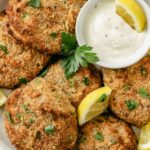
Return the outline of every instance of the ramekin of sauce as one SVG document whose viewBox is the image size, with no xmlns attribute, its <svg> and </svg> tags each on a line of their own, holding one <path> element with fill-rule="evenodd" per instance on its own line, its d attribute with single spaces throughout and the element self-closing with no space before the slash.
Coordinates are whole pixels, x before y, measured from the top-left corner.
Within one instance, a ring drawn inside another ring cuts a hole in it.
<svg viewBox="0 0 150 150">
<path fill-rule="evenodd" d="M 147 52 L 150 47 L 150 8 L 146 2 L 142 0 L 137 0 L 137 1 L 141 6 L 144 10 L 147 21 L 147 23 L 144 31 L 140 33 L 138 32 L 127 24 L 115 11 L 115 0 L 89 0 L 83 7 L 81 10 L 77 19 L 76 28 L 76 35 L 78 43 L 80 46 L 86 44 L 93 47 L 93 51 L 96 52 L 100 60 L 96 65 L 105 67 L 110 68 L 124 68 L 129 66 L 137 62 L 146 55 Z"/>
</svg>

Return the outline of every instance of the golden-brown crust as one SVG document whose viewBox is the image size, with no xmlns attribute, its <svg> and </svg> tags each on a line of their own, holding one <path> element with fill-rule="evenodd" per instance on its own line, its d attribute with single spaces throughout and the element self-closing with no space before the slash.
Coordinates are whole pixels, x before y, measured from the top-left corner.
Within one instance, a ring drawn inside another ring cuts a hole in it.
<svg viewBox="0 0 150 150">
<path fill-rule="evenodd" d="M 110 107 L 113 112 L 120 118 L 126 121 L 127 122 L 139 127 L 143 126 L 144 125 L 150 121 L 150 96 L 147 95 L 148 94 L 150 95 L 150 57 L 146 55 L 146 57 L 136 64 L 124 70 L 125 71 L 119 70 L 112 70 L 104 69 L 103 67 L 103 72 L 104 80 L 108 86 L 110 86 L 113 90 L 112 94 L 110 98 Z M 134 101 L 134 102 L 136 106 L 135 108 L 129 108 L 127 101 Z M 147 94 L 145 94 L 148 96 L 144 96 L 144 93 L 140 95 L 140 89 L 144 89 L 145 90 Z M 114 77 L 111 82 L 107 79 L 110 75 Z M 120 73 L 120 77 L 116 76 L 119 71 Z"/>
<path fill-rule="evenodd" d="M 104 84 L 108 86 L 114 90 L 116 90 L 121 87 L 124 83 L 124 82 L 126 75 L 127 72 L 126 69 L 115 70 L 106 68 L 101 68 L 101 72 L 102 70 Z"/>
<path fill-rule="evenodd" d="M 136 150 L 137 148 L 137 144 L 135 135 L 130 126 L 124 122 L 114 117 L 110 116 L 105 117 L 101 116 L 94 119 L 89 122 L 82 127 L 81 126 L 81 130 L 78 142 L 79 142 L 79 146 L 78 144 L 80 150 L 101 150 L 105 149 L 114 150 Z M 102 135 L 103 139 L 99 140 L 96 138 L 96 134 L 99 133 Z"/>
<path fill-rule="evenodd" d="M 61 61 L 60 61 L 50 66 L 48 73 L 45 77 L 45 79 L 48 81 L 53 82 L 53 84 L 59 87 L 59 90 L 67 95 L 74 106 L 77 108 L 83 98 L 89 93 L 94 90 L 98 88 L 102 85 L 102 81 L 100 75 L 100 74 L 96 69 L 84 68 L 80 68 L 78 72 L 74 74 L 71 78 L 67 80 L 65 76 L 64 70 L 63 69 L 61 65 Z M 89 83 L 89 84 L 86 85 L 84 82 L 84 80 L 86 77 Z"/>
<path fill-rule="evenodd" d="M 39 53 L 39 52 L 24 45 L 18 42 L 10 35 L 7 27 L 8 21 L 7 17 L 6 15 L 1 13 L 0 16 L 0 44 L 7 47 L 7 55 L 4 51 L 0 50 L 0 86 L 3 87 L 11 88 L 15 86 L 16 85 L 20 84 L 19 81 L 20 78 L 26 78 L 27 81 L 29 81 L 33 79 L 43 68 L 48 62 L 48 61 L 50 57 L 44 54 Z"/>
<path fill-rule="evenodd" d="M 10 28 L 14 35 L 16 39 L 20 40 L 24 43 L 28 44 L 42 52 L 46 52 L 50 54 L 59 53 L 61 50 L 61 33 L 64 32 L 69 32 L 74 33 L 76 19 L 80 9 L 83 5 L 85 2 L 85 0 L 48 0 L 50 1 L 45 0 L 41 0 L 41 5 L 39 8 L 35 8 L 28 5 L 29 0 L 10 0 L 8 5 L 7 12 L 9 19 Z M 51 37 L 50 35 L 55 32 L 56 34 L 56 38 Z"/>
<path fill-rule="evenodd" d="M 18 150 L 41 150 L 41 149 L 45 150 L 49 149 L 50 150 L 58 150 L 72 149 L 76 141 L 77 137 L 77 123 L 75 110 L 69 101 L 67 97 L 63 94 L 58 92 L 57 87 L 56 87 L 49 83 L 45 80 L 41 78 L 36 78 L 27 85 L 28 86 L 23 86 L 13 92 L 8 99 L 5 108 L 6 113 L 9 113 L 12 121 L 10 121 L 9 116 L 5 117 L 5 125 L 8 136 L 11 142 L 15 145 Z M 49 125 L 54 126 L 54 130 L 51 134 L 47 134 L 44 129 Z"/>
</svg>

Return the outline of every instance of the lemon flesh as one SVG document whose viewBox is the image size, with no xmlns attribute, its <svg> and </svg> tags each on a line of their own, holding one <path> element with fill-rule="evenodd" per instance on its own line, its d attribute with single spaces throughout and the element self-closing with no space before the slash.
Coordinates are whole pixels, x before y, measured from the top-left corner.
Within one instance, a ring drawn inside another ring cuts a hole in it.
<svg viewBox="0 0 150 150">
<path fill-rule="evenodd" d="M 78 121 L 79 125 L 82 125 L 88 121 L 92 119 L 100 114 L 104 112 L 104 110 L 106 110 L 108 106 L 108 103 L 109 97 L 111 93 L 111 89 L 108 87 L 104 87 L 100 88 L 96 90 L 95 90 L 87 95 L 81 102 L 79 106 L 77 111 L 78 117 Z M 102 100 L 102 98 L 104 98 L 105 96 L 105 99 Z"/>
<path fill-rule="evenodd" d="M 0 90 L 0 107 L 4 105 L 7 100 L 7 98 L 3 92 L 4 91 Z"/>
<path fill-rule="evenodd" d="M 148 123 L 148 124 L 142 127 L 142 129 L 139 141 L 138 150 L 150 150 L 150 123 Z"/>
<path fill-rule="evenodd" d="M 146 17 L 144 12 L 142 8 L 138 3 L 136 0 L 116 0 L 115 4 L 116 6 L 116 13 L 122 17 L 131 27 L 135 29 L 139 32 L 141 32 L 145 29 L 146 23 Z"/>
</svg>

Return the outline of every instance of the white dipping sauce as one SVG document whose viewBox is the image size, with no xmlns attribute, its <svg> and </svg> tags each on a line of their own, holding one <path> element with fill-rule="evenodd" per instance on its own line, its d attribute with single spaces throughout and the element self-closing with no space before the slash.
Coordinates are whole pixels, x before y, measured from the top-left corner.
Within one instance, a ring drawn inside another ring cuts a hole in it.
<svg viewBox="0 0 150 150">
<path fill-rule="evenodd" d="M 86 41 L 87 44 L 93 47 L 94 50 L 98 55 L 101 61 L 113 62 L 114 60 L 118 62 L 123 61 L 123 59 L 129 57 L 139 49 L 141 44 L 143 41 L 145 36 L 145 32 L 139 33 L 135 30 L 130 27 L 120 16 L 116 14 L 115 9 L 115 1 L 113 0 L 101 0 L 89 14 L 86 19 L 84 25 L 84 33 Z"/>
</svg>

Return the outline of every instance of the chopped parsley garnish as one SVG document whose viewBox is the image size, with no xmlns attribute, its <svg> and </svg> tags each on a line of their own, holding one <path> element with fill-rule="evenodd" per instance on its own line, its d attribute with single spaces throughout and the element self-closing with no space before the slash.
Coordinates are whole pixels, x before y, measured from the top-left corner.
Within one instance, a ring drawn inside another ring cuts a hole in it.
<svg viewBox="0 0 150 150">
<path fill-rule="evenodd" d="M 27 84 L 27 79 L 25 78 L 19 78 L 19 82 L 22 84 Z"/>
<path fill-rule="evenodd" d="M 131 85 L 129 84 L 127 84 L 123 86 L 125 92 L 129 91 L 131 89 Z"/>
<path fill-rule="evenodd" d="M 1 50 L 6 54 L 8 54 L 7 47 L 5 46 L 0 44 L 0 50 Z"/>
<path fill-rule="evenodd" d="M 40 72 L 38 76 L 40 77 L 44 77 L 47 73 L 48 72 L 48 68 L 43 69 L 41 72 Z"/>
<path fill-rule="evenodd" d="M 103 102 L 107 99 L 107 95 L 105 94 L 106 93 L 102 94 L 100 98 L 99 97 L 98 102 Z"/>
<path fill-rule="evenodd" d="M 55 127 L 53 125 L 49 125 L 45 127 L 44 130 L 46 134 L 51 134 L 55 131 Z"/>
<path fill-rule="evenodd" d="M 141 75 L 143 76 L 147 76 L 147 71 L 145 67 L 143 66 L 145 65 L 141 65 L 140 69 L 141 71 Z"/>
<path fill-rule="evenodd" d="M 147 90 L 143 87 L 141 87 L 138 92 L 141 96 L 145 98 L 149 98 L 150 100 L 150 95 Z"/>
<path fill-rule="evenodd" d="M 57 33 L 55 32 L 53 32 L 49 35 L 54 39 L 57 37 Z"/>
<path fill-rule="evenodd" d="M 83 67 L 88 67 L 89 63 L 90 64 L 96 63 L 99 59 L 96 54 L 97 53 L 92 52 L 92 47 L 85 45 L 78 47 L 76 39 L 77 38 L 73 35 L 72 34 L 63 32 L 62 35 L 62 50 L 61 55 L 66 56 L 63 58 L 62 65 L 65 71 L 66 78 L 69 79 L 73 74 L 77 72 L 80 66 Z"/>
<path fill-rule="evenodd" d="M 29 121 L 30 124 L 34 123 L 36 121 L 34 119 L 30 118 Z"/>
<path fill-rule="evenodd" d="M 95 139 L 100 141 L 104 141 L 104 137 L 103 136 L 100 132 L 97 132 L 95 135 Z"/>
<path fill-rule="evenodd" d="M 125 103 L 129 110 L 132 110 L 138 107 L 138 103 L 134 100 L 126 100 Z"/>
<path fill-rule="evenodd" d="M 30 0 L 28 3 L 29 6 L 37 8 L 40 7 L 40 2 L 41 4 L 40 0 Z"/>
<path fill-rule="evenodd" d="M 5 115 L 9 122 L 10 123 L 12 124 L 13 122 L 11 115 L 9 112 L 5 112 Z"/>
<path fill-rule="evenodd" d="M 88 77 L 84 77 L 83 80 L 82 80 L 85 85 L 89 85 L 90 83 L 90 81 Z"/>
</svg>

